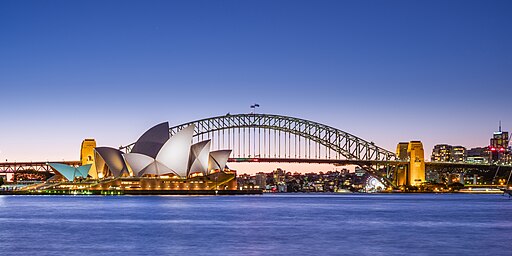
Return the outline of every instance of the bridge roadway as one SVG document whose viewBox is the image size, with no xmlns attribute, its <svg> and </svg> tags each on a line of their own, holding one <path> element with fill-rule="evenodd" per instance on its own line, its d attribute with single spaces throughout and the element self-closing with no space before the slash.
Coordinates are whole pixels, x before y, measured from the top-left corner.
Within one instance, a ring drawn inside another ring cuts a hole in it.
<svg viewBox="0 0 512 256">
<path fill-rule="evenodd" d="M 352 165 L 369 166 L 381 166 L 390 165 L 394 166 L 399 165 L 407 165 L 409 161 L 400 161 L 390 160 L 386 161 L 378 160 L 325 159 L 290 158 L 231 158 L 227 161 L 235 163 L 297 163 L 320 164 L 330 164 L 340 166 Z M 501 171 L 512 170 L 512 165 L 481 164 L 477 163 L 451 162 L 425 162 L 427 169 L 446 169 L 450 168 L 471 169 L 482 169 L 495 170 L 499 167 Z M 49 162 L 4 162 L 0 164 L 0 173 L 13 173 L 22 170 L 53 171 L 51 169 L 47 164 Z M 48 161 L 50 162 L 61 163 L 76 166 L 80 165 L 80 161 Z"/>
<path fill-rule="evenodd" d="M 401 161 L 396 161 L 392 160 L 388 161 L 374 160 L 362 160 L 336 159 L 318 159 L 296 158 L 230 158 L 227 162 L 244 163 L 298 163 L 321 164 L 330 164 L 342 166 L 345 165 L 361 165 L 365 166 L 374 165 L 393 165 L 406 164 L 409 162 Z"/>
<path fill-rule="evenodd" d="M 390 160 L 388 161 L 372 160 L 329 159 L 316 159 L 294 158 L 230 158 L 228 162 L 250 162 L 273 163 L 300 163 L 323 164 L 331 164 L 340 166 L 349 165 L 371 166 L 380 165 L 382 166 L 387 165 L 407 165 L 409 161 L 400 161 Z M 426 168 L 434 169 L 439 168 L 439 169 L 450 168 L 473 169 L 489 169 L 494 170 L 499 167 L 502 170 L 512 170 L 512 165 L 504 165 L 490 164 L 476 163 L 454 162 L 425 162 Z"/>
<path fill-rule="evenodd" d="M 34 162 L 30 161 L 32 162 L 6 162 L 0 163 L 0 173 L 13 173 L 19 171 L 25 170 L 46 171 L 52 171 L 51 167 L 47 164 L 48 162 L 55 163 L 60 163 L 74 166 L 78 166 L 82 163 L 79 161 L 58 161 L 38 162 Z"/>
</svg>

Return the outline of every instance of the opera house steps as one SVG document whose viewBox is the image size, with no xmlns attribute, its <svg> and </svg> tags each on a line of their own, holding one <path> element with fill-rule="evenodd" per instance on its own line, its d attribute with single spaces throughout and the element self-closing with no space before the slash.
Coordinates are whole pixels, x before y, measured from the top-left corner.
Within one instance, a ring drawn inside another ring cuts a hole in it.
<svg viewBox="0 0 512 256">
<path fill-rule="evenodd" d="M 205 176 L 198 176 L 185 179 L 154 177 L 125 177 L 111 178 L 100 180 L 87 180 L 79 182 L 60 181 L 58 182 L 37 184 L 39 186 L 27 187 L 23 190 L 15 191 L 6 191 L 0 192 L 0 194 L 28 194 L 39 195 L 43 194 L 52 195 L 228 195 L 251 194 L 262 194 L 262 190 L 238 190 L 235 172 L 218 172 Z"/>
</svg>

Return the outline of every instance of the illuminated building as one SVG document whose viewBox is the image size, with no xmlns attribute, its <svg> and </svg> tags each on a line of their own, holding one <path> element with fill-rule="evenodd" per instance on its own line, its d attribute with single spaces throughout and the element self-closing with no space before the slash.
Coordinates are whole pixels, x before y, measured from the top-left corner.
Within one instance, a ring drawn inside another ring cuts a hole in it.
<svg viewBox="0 0 512 256">
<path fill-rule="evenodd" d="M 507 161 L 507 160 L 509 153 L 509 147 L 508 149 L 509 141 L 509 133 L 507 132 L 503 132 L 501 128 L 501 122 L 500 120 L 499 131 L 493 133 L 493 136 L 490 140 L 490 144 L 489 148 L 490 152 L 490 158 L 491 162 L 500 162 Z"/>
<path fill-rule="evenodd" d="M 452 145 L 442 144 L 437 144 L 439 145 L 435 145 L 432 152 L 431 161 L 436 162 L 450 162 L 451 160 Z"/>
<path fill-rule="evenodd" d="M 425 173 L 424 150 L 421 141 L 410 141 L 408 148 L 409 164 L 408 181 L 409 185 L 418 186 L 425 181 Z"/>
<path fill-rule="evenodd" d="M 397 166 L 397 176 L 395 182 L 397 186 L 406 186 L 407 184 L 407 166 L 402 165 L 398 165 L 400 166 Z M 400 142 L 397 146 L 397 148 L 396 153 L 399 160 L 404 161 L 408 161 L 408 149 L 409 143 L 407 142 Z"/>
<path fill-rule="evenodd" d="M 273 175 L 274 183 L 276 184 L 280 183 L 284 183 L 285 179 L 285 171 L 280 168 L 277 168 L 277 169 L 273 171 Z"/>
<path fill-rule="evenodd" d="M 83 179 L 87 178 L 89 171 L 91 167 L 91 164 L 83 165 L 78 167 L 70 166 L 65 164 L 57 163 L 49 163 L 49 165 L 53 168 L 56 173 L 61 175 L 56 176 L 59 177 L 64 178 L 65 180 L 73 182 L 76 178 L 83 178 Z"/>
<path fill-rule="evenodd" d="M 406 161 L 408 158 L 408 147 L 409 143 L 407 142 L 400 142 L 397 146 L 396 154 L 399 160 L 404 161 Z"/>
<path fill-rule="evenodd" d="M 467 154 L 466 153 L 466 148 L 461 146 L 454 146 L 446 144 L 439 144 L 434 146 L 431 157 L 431 161 L 436 162 L 462 162 L 466 161 Z"/>
<path fill-rule="evenodd" d="M 260 188 L 265 189 L 266 187 L 266 174 L 262 172 L 258 172 L 260 173 L 256 173 L 255 178 L 255 185 L 259 187 Z"/>
<path fill-rule="evenodd" d="M 489 147 L 475 147 L 477 148 L 472 148 L 468 150 L 467 151 L 467 159 L 466 157 L 467 162 L 472 163 L 487 163 L 489 162 L 490 152 Z"/>
<path fill-rule="evenodd" d="M 286 172 L 280 168 L 277 168 L 277 169 L 273 171 L 273 175 L 274 183 L 277 187 L 277 192 L 286 192 L 287 190 L 287 188 L 285 180 L 286 176 Z"/>
<path fill-rule="evenodd" d="M 86 165 L 90 164 L 92 166 L 91 167 L 88 174 L 89 175 L 93 178 L 96 179 L 98 178 L 96 174 L 97 174 L 95 166 L 94 155 L 94 150 L 96 147 L 96 141 L 93 139 L 85 139 L 82 143 L 81 145 L 80 156 L 81 165 Z"/>
<path fill-rule="evenodd" d="M 465 162 L 467 157 L 466 148 L 462 146 L 453 146 L 451 152 L 451 161 L 456 162 Z"/>
<path fill-rule="evenodd" d="M 411 141 L 409 142 L 400 142 L 397 146 L 397 156 L 399 160 L 408 162 L 408 165 L 399 165 L 397 169 L 396 177 L 395 181 L 397 186 L 418 186 L 425 182 L 425 173 L 424 150 L 421 141 Z"/>
<path fill-rule="evenodd" d="M 194 131 L 194 124 L 186 127 L 171 137 L 169 135 L 169 127 L 168 123 L 163 123 L 155 126 L 143 134 L 135 144 L 129 153 L 124 153 L 114 148 L 102 147 L 96 147 L 96 164 L 99 177 L 125 177 L 132 176 L 136 177 L 151 176 L 169 176 L 184 179 L 194 176 L 205 176 L 217 171 L 223 171 L 226 166 L 231 150 L 223 150 L 210 152 L 210 141 L 208 140 L 192 144 L 192 139 Z"/>
</svg>

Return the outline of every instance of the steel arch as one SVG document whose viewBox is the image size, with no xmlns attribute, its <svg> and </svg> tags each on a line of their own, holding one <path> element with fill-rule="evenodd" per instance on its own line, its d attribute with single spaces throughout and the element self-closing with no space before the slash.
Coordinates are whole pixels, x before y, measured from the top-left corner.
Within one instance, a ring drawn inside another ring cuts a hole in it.
<svg viewBox="0 0 512 256">
<path fill-rule="evenodd" d="M 198 120 L 171 127 L 169 131 L 171 136 L 189 125 L 194 124 L 195 128 L 194 137 L 219 131 L 228 129 L 249 128 L 259 128 L 279 131 L 296 135 L 317 143 L 341 155 L 350 160 L 381 161 L 385 161 L 396 160 L 396 155 L 392 152 L 378 146 L 371 142 L 366 141 L 358 137 L 338 129 L 319 123 L 299 118 L 270 114 L 254 114 L 230 114 Z M 130 144 L 128 148 L 134 144 Z"/>
</svg>

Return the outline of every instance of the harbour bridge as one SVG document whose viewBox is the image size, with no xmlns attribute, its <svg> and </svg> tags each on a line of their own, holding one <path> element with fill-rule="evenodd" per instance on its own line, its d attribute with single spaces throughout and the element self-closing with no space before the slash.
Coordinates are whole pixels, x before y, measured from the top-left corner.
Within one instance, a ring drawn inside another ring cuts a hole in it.
<svg viewBox="0 0 512 256">
<path fill-rule="evenodd" d="M 169 131 L 171 136 L 189 125 L 195 125 L 193 141 L 196 142 L 211 139 L 211 150 L 232 149 L 231 162 L 270 162 L 311 163 L 341 165 L 355 165 L 360 166 L 379 179 L 387 186 L 393 186 L 393 172 L 397 167 L 409 164 L 409 160 L 400 160 L 395 153 L 342 130 L 320 123 L 299 118 L 280 115 L 252 113 L 248 114 L 230 114 L 198 120 L 171 127 Z M 43 162 L 33 162 L 20 165 L 13 163 L 0 163 L 0 172 L 13 172 L 32 167 L 38 170 L 50 170 Z M 426 163 L 427 167 L 432 166 L 439 168 L 471 168 L 490 169 L 497 168 L 497 165 L 464 163 L 439 163 Z M 124 152 L 129 152 L 135 143 L 120 147 Z M 71 160 L 68 164 L 79 164 Z M 510 169 L 510 166 L 501 166 L 505 169 Z"/>
<path fill-rule="evenodd" d="M 253 159 L 280 159 L 287 161 L 294 159 L 304 159 L 300 162 L 309 162 L 322 159 L 339 159 L 369 161 L 391 161 L 397 159 L 394 153 L 346 132 L 320 123 L 297 118 L 278 115 L 258 114 L 241 114 L 227 115 L 198 120 L 171 127 L 170 132 L 171 136 L 189 125 L 195 125 L 193 141 L 196 142 L 211 139 L 212 150 L 227 149 L 232 149 L 232 160 Z M 120 148 L 128 152 L 135 143 Z"/>
</svg>

